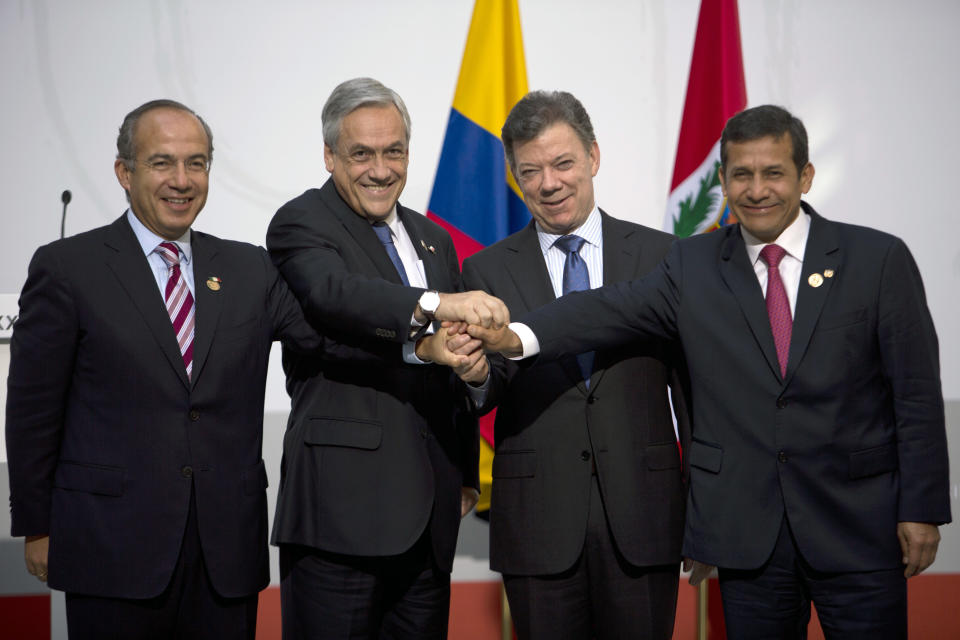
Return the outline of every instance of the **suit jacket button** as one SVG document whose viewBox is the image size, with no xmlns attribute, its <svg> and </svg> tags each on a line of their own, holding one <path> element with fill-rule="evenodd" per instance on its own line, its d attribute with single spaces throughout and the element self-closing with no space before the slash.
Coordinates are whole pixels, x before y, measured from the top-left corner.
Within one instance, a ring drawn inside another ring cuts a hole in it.
<svg viewBox="0 0 960 640">
<path fill-rule="evenodd" d="M 181 471 L 182 476 L 186 478 L 191 478 L 193 474 L 193 470 L 191 466 L 187 465 L 182 468 Z"/>
<path fill-rule="evenodd" d="M 428 434 L 426 430 L 424 429 L 420 429 L 419 433 L 420 433 L 421 438 L 426 439 Z"/>
<path fill-rule="evenodd" d="M 189 411 L 189 416 L 190 420 L 195 422 L 199 420 L 200 416 L 199 410 L 193 409 Z"/>
<path fill-rule="evenodd" d="M 786 453 L 782 451 L 778 452 L 778 461 L 782 463 L 786 463 L 788 459 Z"/>
<path fill-rule="evenodd" d="M 586 461 L 590 460 L 591 456 L 590 452 L 586 450 L 583 450 L 580 454 L 580 456 L 581 460 Z"/>
<path fill-rule="evenodd" d="M 779 409 L 783 409 L 787 407 L 788 406 L 788 402 L 786 399 L 782 398 L 778 398 L 776 404 L 777 408 Z"/>
<path fill-rule="evenodd" d="M 587 404 L 592 404 L 595 402 L 595 398 L 593 395 L 589 395 L 587 399 Z"/>
</svg>

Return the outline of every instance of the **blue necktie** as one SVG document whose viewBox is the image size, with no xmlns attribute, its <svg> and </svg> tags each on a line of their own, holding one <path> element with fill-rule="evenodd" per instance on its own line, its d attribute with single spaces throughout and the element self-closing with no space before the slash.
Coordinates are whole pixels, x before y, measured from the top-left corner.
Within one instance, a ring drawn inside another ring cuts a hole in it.
<svg viewBox="0 0 960 640">
<path fill-rule="evenodd" d="M 564 266 L 562 285 L 562 296 L 574 291 L 590 290 L 589 273 L 586 265 L 579 252 L 586 239 L 573 235 L 565 235 L 557 239 L 554 244 L 566 254 L 566 258 Z M 587 387 L 589 388 L 589 382 L 593 367 L 594 351 L 578 354 L 577 360 Z"/>
<path fill-rule="evenodd" d="M 373 229 L 377 235 L 394 265 L 404 285 L 409 286 L 409 281 L 404 267 L 392 238 L 391 231 L 388 225 L 384 222 L 380 221 L 373 224 Z"/>
</svg>

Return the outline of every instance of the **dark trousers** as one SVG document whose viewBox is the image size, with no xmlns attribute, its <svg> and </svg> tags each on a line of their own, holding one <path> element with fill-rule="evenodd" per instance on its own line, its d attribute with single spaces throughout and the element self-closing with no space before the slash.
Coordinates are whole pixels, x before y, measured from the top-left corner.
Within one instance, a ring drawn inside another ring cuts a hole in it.
<svg viewBox="0 0 960 640">
<path fill-rule="evenodd" d="M 802 558 L 785 517 L 774 550 L 769 560 L 757 570 L 719 569 L 719 580 L 728 637 L 740 639 L 763 639 L 804 640 L 807 636 L 807 627 L 811 614 L 810 603 L 814 603 L 826 638 L 849 640 L 863 639 L 880 640 L 907 639 L 906 581 L 902 568 L 881 571 L 830 573 L 816 571 Z"/>
<path fill-rule="evenodd" d="M 258 594 L 240 598 L 225 598 L 216 593 L 209 579 L 203 557 L 197 525 L 195 498 L 191 495 L 189 514 L 181 549 L 170 584 L 160 596 L 148 599 L 130 599 L 99 597 L 73 593 L 66 593 L 66 613 L 69 639 L 77 640 L 255 640 Z"/>
<path fill-rule="evenodd" d="M 589 506 L 588 526 L 583 552 L 572 568 L 560 574 L 537 576 L 504 575 L 504 583 L 518 640 L 618 640 L 623 638 L 658 640 L 669 640 L 673 632 L 679 577 L 679 562 L 673 565 L 636 567 L 627 563 L 617 549 L 608 525 L 597 480 L 594 476 Z"/>
<path fill-rule="evenodd" d="M 434 639 L 442 640 L 447 637 L 450 596 L 450 574 L 435 567 L 429 536 L 425 534 L 410 550 L 397 556 L 376 557 L 341 555 L 297 545 L 280 545 L 282 627 L 284 640 L 326 640 L 359 639 L 365 640 Z"/>
</svg>

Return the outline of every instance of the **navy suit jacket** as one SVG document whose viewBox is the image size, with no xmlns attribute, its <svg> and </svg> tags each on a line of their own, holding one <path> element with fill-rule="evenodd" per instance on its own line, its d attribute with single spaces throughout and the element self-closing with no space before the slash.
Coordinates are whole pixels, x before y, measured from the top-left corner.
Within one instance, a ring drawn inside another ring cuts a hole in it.
<svg viewBox="0 0 960 640">
<path fill-rule="evenodd" d="M 405 364 L 399 344 L 409 338 L 411 317 L 422 289 L 402 287 L 399 275 L 368 221 L 347 207 L 330 179 L 322 188 L 309 190 L 280 208 L 269 226 L 267 241 L 269 253 L 307 313 L 308 320 L 338 342 L 341 348 L 318 357 L 297 356 L 285 349 L 284 366 L 293 405 L 286 433 L 278 501 L 272 540 L 276 544 L 298 544 L 340 554 L 364 556 L 397 555 L 410 549 L 428 527 L 435 557 L 440 568 L 451 571 L 460 519 L 461 486 L 477 486 L 477 419 L 462 384 L 446 366 Z M 397 204 L 398 214 L 422 261 L 429 287 L 444 292 L 461 291 L 459 263 L 449 234 L 423 216 Z"/>
<path fill-rule="evenodd" d="M 648 278 L 566 297 L 523 319 L 539 337 L 543 359 L 588 348 L 608 348 L 652 337 L 680 340 L 690 373 L 693 413 L 693 440 L 689 451 L 690 487 L 684 545 L 684 555 L 720 567 L 748 569 L 762 565 L 772 550 L 785 513 L 802 554 L 815 569 L 826 571 L 868 571 L 902 566 L 896 526 L 899 521 L 942 523 L 950 521 L 947 455 L 937 340 L 917 267 L 903 241 L 877 230 L 827 221 L 803 203 L 812 220 L 803 265 L 786 375 L 782 378 L 761 290 L 737 225 L 677 242 L 660 268 Z"/>
<path fill-rule="evenodd" d="M 261 455 L 264 388 L 271 341 L 282 336 L 306 349 L 320 344 L 264 250 L 193 231 L 191 237 L 196 302 L 193 377 L 188 380 L 169 316 L 150 267 L 125 215 L 109 225 L 38 248 L 30 266 L 12 339 L 6 424 L 13 536 L 50 534 L 49 585 L 55 589 L 107 597 L 146 598 L 160 594 L 169 582 L 180 550 L 193 485 L 195 493 L 199 532 L 210 579 L 217 592 L 226 597 L 249 596 L 268 585 L 266 472 Z M 205 285 L 210 277 L 220 278 L 218 291 Z"/>
<path fill-rule="evenodd" d="M 573 354 L 539 366 L 525 366 L 493 356 L 488 408 L 498 402 L 490 523 L 491 569 L 509 574 L 530 575 L 559 573 L 571 567 L 582 553 L 586 533 L 592 468 L 596 468 L 607 520 L 619 551 L 632 565 L 661 565 L 680 561 L 685 491 L 677 442 L 668 401 L 667 386 L 677 359 L 675 349 L 659 341 L 647 341 L 596 353 L 589 389 Z M 504 300 L 514 318 L 556 299 L 533 221 L 526 228 L 465 260 L 462 270 L 467 289 L 482 289 Z M 604 282 L 610 284 L 643 276 L 658 265 L 674 240 L 670 235 L 610 217 L 602 211 Z M 689 419 L 681 401 L 679 426 L 684 448 L 689 442 Z"/>
</svg>

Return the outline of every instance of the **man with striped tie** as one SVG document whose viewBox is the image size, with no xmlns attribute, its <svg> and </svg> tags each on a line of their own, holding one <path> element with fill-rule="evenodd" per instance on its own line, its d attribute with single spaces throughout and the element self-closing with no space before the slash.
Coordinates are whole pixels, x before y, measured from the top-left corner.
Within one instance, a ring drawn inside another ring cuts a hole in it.
<svg viewBox="0 0 960 640">
<path fill-rule="evenodd" d="M 190 229 L 206 200 L 213 146 L 210 128 L 184 104 L 158 99 L 131 111 L 120 128 L 115 172 L 131 207 L 112 224 L 39 248 L 31 263 L 12 340 L 6 426 L 13 536 L 25 536 L 27 570 L 65 592 L 70 638 L 254 638 L 258 591 L 268 584 L 266 472 L 261 454 L 264 387 L 271 341 L 282 337 L 291 348 L 315 349 L 320 342 L 262 248 L 221 239 Z"/>
</svg>

